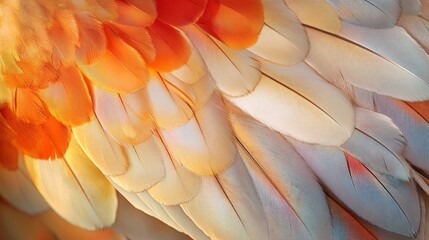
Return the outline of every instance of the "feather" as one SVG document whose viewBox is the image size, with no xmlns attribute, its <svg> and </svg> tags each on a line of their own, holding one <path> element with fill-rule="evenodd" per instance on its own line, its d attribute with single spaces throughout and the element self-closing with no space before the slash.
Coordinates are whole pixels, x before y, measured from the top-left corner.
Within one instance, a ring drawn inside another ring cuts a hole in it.
<svg viewBox="0 0 429 240">
<path fill-rule="evenodd" d="M 48 203 L 59 215 L 75 225 L 85 229 L 92 230 L 109 226 L 113 223 L 116 215 L 117 201 L 114 189 L 103 175 L 92 163 L 80 147 L 75 139 L 72 138 L 68 149 L 65 155 L 61 158 L 50 161 L 42 161 L 30 158 L 26 158 L 26 165 L 31 177 L 37 188 Z M 57 190 L 62 189 L 62 191 Z"/>
<path fill-rule="evenodd" d="M 102 127 L 97 118 L 95 118 L 87 123 L 73 128 L 73 134 L 79 144 L 83 150 L 95 165 L 106 175 L 122 175 L 128 170 L 128 158 L 125 149 L 113 140 Z"/>
<path fill-rule="evenodd" d="M 0 142 L 0 167 L 2 167 L 8 170 L 12 170 L 13 171 L 17 169 L 18 167 L 18 157 L 19 153 L 18 150 L 10 141 L 11 138 L 8 138 L 8 136 L 2 136 Z M 4 134 L 3 130 L 0 134 Z M 12 138 L 14 137 L 13 135 Z"/>
<path fill-rule="evenodd" d="M 122 236 L 118 233 L 109 228 L 92 231 L 89 231 L 78 227 L 66 221 L 53 211 L 49 211 L 38 217 L 38 222 L 43 222 L 46 227 L 53 233 L 54 233 L 56 237 L 55 239 L 66 240 L 73 240 L 77 239 L 82 240 L 91 240 L 95 239 L 100 240 L 126 240 L 126 238 Z"/>
<path fill-rule="evenodd" d="M 201 17 L 205 10 L 206 6 L 208 0 L 192 1 L 194 0 L 173 0 L 175 1 L 167 0 L 157 0 L 157 9 L 160 20 L 170 25 L 177 26 L 182 26 L 194 23 Z"/>
<path fill-rule="evenodd" d="M 49 207 L 43 198 L 35 187 L 29 176 L 26 168 L 23 161 L 23 155 L 19 153 L 18 168 L 13 170 L 6 169 L 0 166 L 0 193 L 1 197 L 8 201 L 12 205 L 18 209 L 26 213 L 31 214 L 36 214 L 40 213 L 49 209 Z"/>
<path fill-rule="evenodd" d="M 297 16 L 302 23 L 328 32 L 337 33 L 341 30 L 341 23 L 338 15 L 334 8 L 325 0 L 283 0 L 288 6 Z"/>
<path fill-rule="evenodd" d="M 396 125 L 400 128 L 407 142 L 407 148 L 404 156 L 415 166 L 428 172 L 429 172 L 429 166 L 428 162 L 429 156 L 429 123 L 409 105 L 405 102 L 382 96 L 376 95 L 374 97 L 375 107 L 376 111 L 386 115 L 391 118 Z"/>
<path fill-rule="evenodd" d="M 111 23 L 110 27 L 111 26 L 117 33 L 121 38 L 126 43 L 133 48 L 143 57 L 146 62 L 150 62 L 155 60 L 156 55 L 156 51 L 150 35 L 147 28 L 139 27 L 128 26 L 119 24 Z"/>
<path fill-rule="evenodd" d="M 379 0 L 328 0 L 335 8 L 342 19 L 350 23 L 367 27 L 372 28 L 390 28 L 394 26 L 399 18 L 401 13 L 401 7 L 400 0 L 391 0 L 387 1 Z"/>
<path fill-rule="evenodd" d="M 352 136 L 347 142 L 342 145 L 342 148 L 368 167 L 383 174 L 389 175 L 402 180 L 409 180 L 410 176 L 409 167 L 403 155 L 405 151 L 405 139 L 397 126 L 386 116 L 367 110 L 360 108 L 356 108 L 356 129 Z"/>
<path fill-rule="evenodd" d="M 423 100 L 429 98 L 429 70 L 425 67 L 429 62 L 429 58 L 426 54 L 419 46 L 403 29 L 396 27 L 388 29 L 378 29 L 376 30 L 343 23 L 343 27 L 339 35 L 333 35 L 311 28 L 307 28 L 307 32 L 310 40 L 311 48 L 306 61 L 322 75 L 328 79 L 343 78 L 350 83 L 363 89 L 385 95 L 392 96 L 396 98 L 413 101 Z M 357 70 L 359 69 L 365 69 L 365 71 Z M 343 61 L 343 59 L 348 59 L 348 61 Z M 372 80 L 377 78 L 377 82 Z"/>
<path fill-rule="evenodd" d="M 195 117 L 185 124 L 173 129 L 161 130 L 161 136 L 171 156 L 189 170 L 200 175 L 212 175 L 222 172 L 232 164 L 236 150 L 232 138 L 232 131 L 228 120 L 223 108 L 223 104 L 222 100 L 218 94 L 213 94 L 211 99 L 200 109 L 195 112 Z"/>
<path fill-rule="evenodd" d="M 416 15 L 420 14 L 422 10 L 422 5 L 421 0 L 400 0 L 402 9 L 402 16 L 407 14 Z M 425 0 L 423 0 L 424 3 Z"/>
<path fill-rule="evenodd" d="M 97 20 L 87 13 L 82 12 L 74 15 L 75 17 L 79 32 L 78 31 L 79 41 L 78 47 L 76 50 L 76 61 L 85 64 L 90 64 L 101 57 L 105 51 L 107 46 L 107 40 L 105 35 L 103 31 L 102 24 Z"/>
<path fill-rule="evenodd" d="M 102 52 L 98 58 L 89 63 L 80 61 L 77 62 L 80 69 L 89 80 L 100 87 L 113 92 L 125 92 L 136 91 L 144 86 L 148 78 L 148 74 L 145 61 L 136 50 L 129 45 L 110 29 L 105 27 L 105 32 L 107 40 L 106 50 Z"/>
<path fill-rule="evenodd" d="M 145 141 L 137 145 L 126 148 L 127 155 L 129 162 L 127 170 L 123 175 L 115 176 L 111 176 L 110 179 L 118 185 L 130 192 L 142 192 L 152 187 L 164 178 L 165 172 L 162 157 L 159 149 L 159 144 L 157 144 L 157 139 L 153 134 Z"/>
<path fill-rule="evenodd" d="M 194 84 L 197 82 L 206 75 L 206 67 L 205 63 L 197 49 L 191 44 L 189 44 L 190 50 L 190 55 L 188 61 L 180 67 L 170 72 L 173 75 L 185 83 L 190 84 Z"/>
<path fill-rule="evenodd" d="M 213 80 L 209 74 L 202 76 L 199 80 L 192 84 L 188 84 L 183 82 L 172 74 L 170 73 L 163 73 L 162 76 L 167 88 L 172 94 L 177 96 L 181 98 L 193 111 L 197 111 L 206 105 L 206 103 L 210 100 L 212 96 L 215 92 L 215 85 L 213 82 Z"/>
<path fill-rule="evenodd" d="M 10 108 L 19 119 L 25 122 L 37 124 L 42 124 L 46 122 L 50 116 L 48 112 L 45 104 L 40 98 L 36 92 L 30 89 L 26 88 L 17 88 L 12 93 L 12 98 L 9 104 Z"/>
<path fill-rule="evenodd" d="M 144 12 L 148 10 L 141 9 L 133 3 L 125 1 L 118 1 L 117 4 L 118 17 L 114 21 L 119 24 L 124 25 L 136 27 L 145 27 L 149 26 L 153 24 L 156 18 L 156 13 L 150 13 Z M 152 10 L 152 8 L 155 8 L 154 3 L 152 0 L 146 2 L 146 6 Z"/>
<path fill-rule="evenodd" d="M 170 226 L 174 228 L 178 231 L 180 232 L 184 232 L 185 230 L 176 222 L 173 219 L 166 211 L 163 205 L 158 202 L 154 199 L 151 196 L 148 192 L 142 192 L 137 194 L 138 198 L 148 206 L 152 211 L 158 215 L 158 219 L 159 219 Z"/>
<path fill-rule="evenodd" d="M 282 0 L 266 0 L 264 3 L 265 24 L 262 29 L 257 42 L 248 49 L 259 57 L 272 62 L 285 65 L 295 64 L 301 62 L 307 54 L 309 49 L 308 41 L 304 29 L 299 21 L 292 11 L 288 8 Z"/>
<path fill-rule="evenodd" d="M 239 141 L 239 150 L 250 173 L 263 206 L 268 223 L 270 239 L 331 239 L 331 228 L 329 211 L 323 191 L 310 169 L 305 165 L 304 161 L 287 141 L 279 134 L 236 110 L 231 115 L 234 131 Z"/>
<path fill-rule="evenodd" d="M 181 205 L 186 214 L 211 238 L 228 240 L 229 239 L 268 239 L 268 234 L 267 223 L 264 214 L 261 203 L 251 179 L 238 153 L 236 154 L 237 159 L 232 166 L 222 173 L 217 176 L 211 176 L 203 177 L 201 192 L 193 199 L 189 202 Z"/>
<path fill-rule="evenodd" d="M 31 61 L 19 61 L 17 64 L 20 69 L 19 71 L 8 73 L 2 76 L 4 84 L 8 87 L 15 88 L 29 88 L 34 90 L 42 88 L 46 88 L 50 82 L 55 82 L 58 78 L 58 72 L 53 66 L 49 64 L 45 64 L 39 65 L 35 62 Z"/>
<path fill-rule="evenodd" d="M 139 1 L 141 0 L 126 0 L 124 1 L 131 5 L 132 5 L 136 8 L 140 9 L 141 10 L 140 14 L 144 14 L 147 19 L 148 20 L 146 24 L 149 25 L 153 24 L 157 17 L 157 13 L 156 4 L 155 0 Z"/>
<path fill-rule="evenodd" d="M 333 200 L 329 199 L 328 201 L 330 208 L 332 216 L 333 235 L 332 240 L 351 240 L 355 239 L 370 240 L 374 240 L 378 239 L 374 236 L 363 226 L 349 213 Z"/>
<path fill-rule="evenodd" d="M 189 235 L 192 239 L 199 240 L 209 240 L 210 238 L 187 216 L 183 209 L 179 206 L 164 206 L 165 211 L 169 214 L 172 219 L 176 222 L 184 229 L 185 233 Z"/>
<path fill-rule="evenodd" d="M 62 64 L 64 66 L 68 66 L 73 65 L 76 57 L 75 52 L 76 46 L 79 40 L 78 31 L 76 20 L 71 11 L 63 10 L 58 10 L 55 16 L 55 21 L 49 31 L 50 38 L 52 42 L 52 64 L 55 68 L 59 68 Z"/>
<path fill-rule="evenodd" d="M 427 54 L 428 52 L 429 54 L 429 21 L 420 16 L 410 15 L 403 14 L 399 20 L 398 25 L 399 26 L 405 29 L 410 36 L 423 47 Z"/>
<path fill-rule="evenodd" d="M 229 98 L 230 101 L 256 119 L 279 132 L 306 142 L 328 145 L 340 145 L 346 141 L 352 134 L 354 126 L 354 111 L 348 99 L 339 91 L 323 80 L 306 65 L 302 64 L 286 67 L 269 64 L 263 64 L 263 70 L 264 76 L 253 92 L 245 96 L 241 97 Z M 314 125 L 316 118 L 318 125 Z"/>
<path fill-rule="evenodd" d="M 171 129 L 182 125 L 189 121 L 193 117 L 193 113 L 191 108 L 179 97 L 173 94 L 168 90 L 164 81 L 157 76 L 152 76 L 148 83 L 146 91 L 147 96 L 150 106 L 151 114 L 155 121 L 158 127 L 162 129 Z"/>
<path fill-rule="evenodd" d="M 429 101 L 424 101 L 420 102 L 407 102 L 406 104 L 409 106 L 425 120 L 428 122 L 429 122 Z"/>
<path fill-rule="evenodd" d="M 148 190 L 148 192 L 155 200 L 164 205 L 176 205 L 187 202 L 194 198 L 200 191 L 201 185 L 201 177 L 191 172 L 187 169 L 179 164 L 173 157 L 170 153 L 168 147 L 167 149 L 163 146 L 162 137 L 160 142 L 159 138 L 156 142 L 159 150 L 159 157 L 162 158 L 165 170 L 165 178 L 163 179 L 157 184 Z"/>
<path fill-rule="evenodd" d="M 258 62 L 251 58 L 251 55 L 246 50 L 234 50 L 229 48 L 215 39 L 211 38 L 199 29 L 193 26 L 184 27 L 184 31 L 188 37 L 198 50 L 209 71 L 216 83 L 218 88 L 225 94 L 229 96 L 240 96 L 252 91 L 260 79 L 261 75 L 258 70 L 259 66 Z"/>
<path fill-rule="evenodd" d="M 188 42 L 181 31 L 178 30 L 158 20 L 148 28 L 149 35 L 150 35 L 155 48 L 156 54 L 155 59 L 147 64 L 158 71 L 170 71 L 178 68 L 187 62 L 189 58 L 190 54 L 190 50 Z"/>
<path fill-rule="evenodd" d="M 259 0 L 249 0 L 243 5 L 240 1 L 232 0 L 208 0 L 208 5 L 205 12 L 197 24 L 210 34 L 228 46 L 235 49 L 248 47 L 255 43 L 263 25 L 264 19 L 262 2 Z"/>
<path fill-rule="evenodd" d="M 119 194 L 117 194 L 119 203 L 120 204 L 122 196 L 123 197 L 135 208 L 144 213 L 149 215 L 162 221 L 156 212 L 153 211 L 146 203 L 141 200 L 137 194 L 133 192 L 129 192 L 118 185 L 111 181 L 112 184 Z"/>
<path fill-rule="evenodd" d="M 118 210 L 117 217 L 115 223 L 112 228 L 132 240 L 137 240 L 144 236 L 146 238 L 163 240 L 172 239 L 182 240 L 189 239 L 184 235 L 179 233 L 168 227 L 160 221 L 153 218 L 139 211 L 132 206 L 127 200 L 120 196 L 118 196 Z"/>
<path fill-rule="evenodd" d="M 334 148 L 306 145 L 293 141 L 294 145 L 313 171 L 320 179 L 324 186 L 357 215 L 363 218 L 371 223 L 388 231 L 410 237 L 414 236 L 418 231 L 421 217 L 417 189 L 413 182 L 407 182 L 384 176 L 370 170 L 350 155 Z"/>
<path fill-rule="evenodd" d="M 67 149 L 70 137 L 70 130 L 51 116 L 48 119 L 45 123 L 41 124 L 28 123 L 18 119 L 10 109 L 6 107 L 1 109 L 1 113 L 15 136 L 11 141 L 21 152 L 34 158 L 43 159 L 53 159 L 57 157 L 61 157 Z"/>
<path fill-rule="evenodd" d="M 94 92 L 94 111 L 102 127 L 114 140 L 123 145 L 135 145 L 140 143 L 147 139 L 151 134 L 152 121 L 148 118 L 141 118 L 125 104 L 120 94 L 110 92 L 94 86 L 93 90 Z"/>
<path fill-rule="evenodd" d="M 80 125 L 91 120 L 93 116 L 92 103 L 88 88 L 78 68 L 74 66 L 69 67 L 61 67 L 59 71 L 59 80 L 50 84 L 47 88 L 39 90 L 39 96 L 47 106 L 51 114 L 57 119 L 65 125 L 74 126 Z"/>
</svg>

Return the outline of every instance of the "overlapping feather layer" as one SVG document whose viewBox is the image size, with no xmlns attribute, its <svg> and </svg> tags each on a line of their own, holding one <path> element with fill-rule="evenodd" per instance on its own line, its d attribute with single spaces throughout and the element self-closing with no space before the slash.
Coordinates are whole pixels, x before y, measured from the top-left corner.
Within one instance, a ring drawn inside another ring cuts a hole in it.
<svg viewBox="0 0 429 240">
<path fill-rule="evenodd" d="M 238 0 L 87 0 L 81 1 L 5 0 L 0 3 L 0 141 L 0 195 L 22 211 L 37 214 L 51 208 L 72 224 L 91 230 L 111 226 L 114 222 L 118 231 L 131 238 L 139 239 L 141 218 L 132 209 L 120 206 L 127 203 L 196 239 L 425 239 L 429 165 L 429 33 L 428 29 L 429 3 L 425 0 L 250 0 L 244 3 Z"/>
</svg>

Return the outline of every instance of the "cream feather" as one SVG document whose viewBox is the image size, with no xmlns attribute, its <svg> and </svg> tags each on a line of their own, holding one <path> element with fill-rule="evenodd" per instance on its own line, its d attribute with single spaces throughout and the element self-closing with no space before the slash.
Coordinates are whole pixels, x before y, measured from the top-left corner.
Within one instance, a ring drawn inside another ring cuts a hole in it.
<svg viewBox="0 0 429 240">
<path fill-rule="evenodd" d="M 125 173 L 128 167 L 128 161 L 124 147 L 121 146 L 110 137 L 102 127 L 98 119 L 94 118 L 93 120 L 83 125 L 73 128 L 73 134 L 84 151 L 97 167 L 106 175 L 121 175 Z"/>
<path fill-rule="evenodd" d="M 285 4 L 282 0 L 265 0 L 264 3 L 265 24 L 261 31 L 257 42 L 248 49 L 257 56 L 269 61 L 280 64 L 287 65 L 295 64 L 301 62 L 307 54 L 309 49 L 309 44 L 303 27 L 295 15 Z"/>
<path fill-rule="evenodd" d="M 330 239 L 332 231 L 329 212 L 324 193 L 310 169 L 306 165 L 304 161 L 283 136 L 239 112 L 235 110 L 231 116 L 234 129 L 237 136 L 240 152 L 254 182 L 266 214 L 269 228 L 269 239 Z"/>
<path fill-rule="evenodd" d="M 396 27 L 388 29 L 373 29 L 355 26 L 343 22 L 343 27 L 339 35 L 334 35 L 311 28 L 307 28 L 307 32 L 309 37 L 311 46 L 309 54 L 306 61 L 322 75 L 329 80 L 339 78 L 343 78 L 353 85 L 367 90 L 401 99 L 415 101 L 429 99 L 429 70 L 425 67 L 429 62 L 429 58 L 426 54 L 419 46 L 403 29 Z M 348 62 L 343 60 L 348 58 Z"/>
<path fill-rule="evenodd" d="M 25 166 L 24 159 L 23 161 L 24 156 L 21 154 L 19 154 L 18 159 L 18 168 L 15 170 L 11 170 L 4 168 L 0 166 L 0 196 L 7 201 L 13 206 L 18 209 L 26 213 L 31 214 L 37 214 L 45 211 L 50 208 L 44 199 L 34 185 Z"/>
<path fill-rule="evenodd" d="M 352 134 L 354 126 L 354 111 L 350 102 L 343 94 L 325 81 L 304 63 L 288 67 L 272 65 L 268 63 L 263 65 L 264 76 L 253 92 L 243 97 L 229 98 L 231 102 L 258 120 L 281 133 L 302 141 L 327 145 L 340 145 L 346 141 Z M 317 126 L 313 123 L 317 120 Z"/>
<path fill-rule="evenodd" d="M 29 171 L 31 177 L 37 188 L 48 203 L 59 215 L 68 221 L 82 228 L 92 230 L 109 226 L 114 222 L 116 216 L 117 200 L 115 191 L 103 174 L 97 168 L 86 155 L 80 147 L 76 140 L 72 138 L 68 149 L 64 157 L 52 160 L 39 160 L 26 158 L 26 165 Z"/>
</svg>

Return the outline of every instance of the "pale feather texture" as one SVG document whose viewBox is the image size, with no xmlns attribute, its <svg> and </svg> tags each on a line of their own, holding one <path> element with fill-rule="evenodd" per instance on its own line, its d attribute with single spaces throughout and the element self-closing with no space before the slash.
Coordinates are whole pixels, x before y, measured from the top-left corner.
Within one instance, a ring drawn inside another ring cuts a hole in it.
<svg viewBox="0 0 429 240">
<path fill-rule="evenodd" d="M 304 158 L 310 167 L 332 193 L 345 204 L 354 211 L 354 213 L 375 225 L 391 232 L 410 237 L 414 236 L 418 231 L 420 224 L 420 218 L 419 199 L 416 187 L 412 182 L 405 182 L 386 177 L 371 171 L 361 164 L 354 158 L 345 156 L 344 152 L 334 148 L 305 145 L 301 143 L 293 142 L 298 151 Z M 379 214 L 380 210 L 384 214 Z"/>
<path fill-rule="evenodd" d="M 399 0 L 332 0 L 326 0 L 333 5 L 339 14 L 342 19 L 348 22 L 358 25 L 374 28 L 389 28 L 393 27 L 396 23 L 401 13 L 401 5 Z"/>
<path fill-rule="evenodd" d="M 306 166 L 304 161 L 288 142 L 285 138 L 247 116 L 235 110 L 232 116 L 232 120 L 233 126 L 236 132 L 240 152 L 251 175 L 262 202 L 269 226 L 269 239 L 329 239 L 331 236 L 331 224 L 329 220 L 330 216 L 324 193 L 310 169 Z"/>
<path fill-rule="evenodd" d="M 282 0 L 265 0 L 264 3 L 265 24 L 261 31 L 257 42 L 253 46 L 247 49 L 257 56 L 269 61 L 280 64 L 288 65 L 298 63 L 304 59 L 308 52 L 309 46 L 305 31 L 297 18 L 294 14 L 285 4 Z"/>
<path fill-rule="evenodd" d="M 282 67 L 266 63 L 263 67 L 264 76 L 253 92 L 243 97 L 229 98 L 230 101 L 256 119 L 276 130 L 282 133 L 302 141 L 327 145 L 340 145 L 346 141 L 352 134 L 354 126 L 354 110 L 351 104 L 345 96 L 339 91 L 331 86 L 304 63 L 298 65 L 287 67 Z M 317 118 L 318 125 L 313 124 Z M 270 108 L 266 107 L 270 104 Z"/>
<path fill-rule="evenodd" d="M 399 129 L 390 119 L 383 115 L 360 108 L 356 108 L 356 129 L 353 135 L 346 143 L 342 145 L 342 148 L 354 156 L 367 166 L 383 174 L 387 174 L 399 179 L 406 180 L 410 179 L 409 167 L 404 157 L 405 145 L 405 139 Z"/>
<path fill-rule="evenodd" d="M 429 135 L 429 0 L 143 0 L 0 0 L 0 196 L 0 238 L 11 239 L 144 239 L 187 239 L 179 231 L 194 239 L 256 240 L 305 239 L 340 240 L 369 239 L 424 240 L 428 231 Z M 13 210 L 9 205 L 38 216 L 30 217 Z M 159 228 L 152 216 L 173 228 Z M 85 231 L 71 224 L 93 231 Z"/>
<path fill-rule="evenodd" d="M 8 201 L 11 205 L 20 210 L 26 213 L 31 214 L 37 214 L 45 211 L 49 209 L 49 206 L 44 199 L 40 194 L 36 188 L 31 180 L 28 172 L 25 166 L 23 155 L 19 154 L 18 167 L 16 170 L 11 170 L 0 167 L 0 194 L 2 198 Z"/>
<path fill-rule="evenodd" d="M 330 79 L 343 78 L 347 81 L 356 86 L 367 90 L 405 100 L 414 101 L 426 99 L 429 97 L 429 69 L 426 67 L 429 62 L 429 58 L 423 50 L 403 29 L 396 27 L 385 29 L 373 29 L 355 26 L 343 22 L 343 28 L 339 34 L 335 35 L 310 28 L 306 28 L 310 40 L 311 48 L 306 61 L 326 78 Z M 348 58 L 348 62 L 343 60 Z M 358 70 L 362 68 L 366 71 Z"/>
<path fill-rule="evenodd" d="M 26 165 L 33 180 L 38 190 L 50 205 L 58 214 L 72 223 L 78 226 L 92 230 L 109 226 L 113 223 L 116 215 L 117 200 L 115 191 L 108 181 L 85 154 L 73 137 L 69 148 L 64 157 L 56 159 L 44 161 L 38 161 L 28 158 L 26 160 Z"/>
</svg>

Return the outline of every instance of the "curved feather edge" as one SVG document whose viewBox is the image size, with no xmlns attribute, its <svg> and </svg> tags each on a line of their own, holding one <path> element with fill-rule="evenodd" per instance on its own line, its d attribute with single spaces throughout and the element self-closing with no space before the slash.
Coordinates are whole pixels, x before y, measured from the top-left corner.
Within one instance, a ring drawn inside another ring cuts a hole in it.
<svg viewBox="0 0 429 240">
<path fill-rule="evenodd" d="M 389 1 L 379 0 L 326 0 L 335 8 L 342 20 L 346 21 L 350 23 L 376 29 L 385 28 L 390 28 L 394 26 L 398 20 L 401 14 L 402 10 L 400 0 L 393 0 Z"/>
<path fill-rule="evenodd" d="M 117 203 L 116 192 L 110 183 L 86 155 L 80 147 L 74 138 L 72 138 L 66 153 L 62 158 L 46 161 L 41 161 L 27 157 L 25 160 L 26 165 L 32 179 L 37 188 L 48 203 L 58 214 L 71 223 L 84 229 L 93 230 L 109 226 L 114 222 L 116 215 Z M 62 191 L 57 190 L 62 189 Z"/>
<path fill-rule="evenodd" d="M 381 175 L 368 169 L 352 156 L 337 149 L 332 147 L 312 146 L 290 140 L 297 150 L 304 158 L 312 170 L 319 178 L 324 186 L 336 196 L 345 205 L 352 210 L 356 214 L 377 226 L 392 232 L 408 237 L 412 237 L 417 234 L 420 224 L 420 207 L 417 189 L 413 181 L 405 182 L 389 177 Z M 384 214 L 382 215 L 378 214 L 381 210 Z"/>
<path fill-rule="evenodd" d="M 405 154 L 405 156 L 412 165 L 421 169 L 429 173 L 429 151 L 426 149 L 429 149 L 429 122 L 427 121 L 417 112 L 405 102 L 384 96 L 374 95 L 375 110 L 391 118 L 396 125 L 400 128 L 407 142 L 407 148 Z"/>
<path fill-rule="evenodd" d="M 22 211 L 29 214 L 37 214 L 45 211 L 51 208 L 49 206 L 34 185 L 25 166 L 22 154 L 18 154 L 18 168 L 15 170 L 9 170 L 0 166 L 0 193 L 1 197 L 8 201 L 12 205 Z"/>
<path fill-rule="evenodd" d="M 341 29 L 341 22 L 337 12 L 326 0 L 283 0 L 288 6 L 297 16 L 303 24 L 307 25 L 330 32 L 335 33 L 339 32 Z"/>
<path fill-rule="evenodd" d="M 343 23 L 343 29 L 337 35 L 311 28 L 306 28 L 309 38 L 311 47 L 309 54 L 305 61 L 323 76 L 334 83 L 336 78 L 343 78 L 353 85 L 367 90 L 405 100 L 412 101 L 418 101 L 429 99 L 429 69 L 425 67 L 429 64 L 429 57 L 424 51 L 402 28 L 396 27 L 388 29 L 371 29 Z M 348 59 L 348 61 L 343 61 L 343 59 Z M 372 80 L 377 78 L 377 82 Z"/>
<path fill-rule="evenodd" d="M 202 191 L 193 199 L 190 202 L 180 205 L 185 212 L 195 223 L 199 227 L 211 238 L 218 239 L 267 239 L 268 235 L 267 222 L 262 207 L 261 203 L 251 179 L 243 162 L 238 153 L 236 154 L 237 159 L 232 166 L 222 173 L 216 176 L 206 176 L 202 178 Z"/>
<path fill-rule="evenodd" d="M 356 219 L 349 213 L 333 200 L 329 198 L 328 202 L 332 216 L 333 235 L 332 240 L 351 240 L 355 239 L 370 240 L 376 240 L 377 238 L 373 235 Z"/>
<path fill-rule="evenodd" d="M 287 65 L 295 64 L 301 62 L 307 54 L 309 50 L 309 43 L 304 29 L 299 20 L 295 15 L 285 4 L 282 0 L 263 0 L 264 8 L 264 18 L 265 23 L 263 27 L 256 43 L 247 49 L 261 58 L 278 64 Z"/>
<path fill-rule="evenodd" d="M 361 108 L 355 108 L 356 116 L 356 129 L 351 138 L 341 146 L 341 148 L 351 154 L 365 165 L 379 173 L 387 175 L 406 181 L 410 180 L 410 167 L 406 161 L 404 155 L 406 147 L 405 143 L 405 139 L 397 126 L 393 123 L 391 119 L 383 115 Z"/>
<path fill-rule="evenodd" d="M 312 172 L 306 165 L 304 161 L 283 136 L 234 109 L 231 118 L 238 143 L 238 149 L 253 180 L 261 201 L 267 218 L 269 230 L 269 239 L 284 239 L 287 235 L 287 239 L 330 239 L 332 231 L 329 212 L 323 191 Z"/>
<path fill-rule="evenodd" d="M 345 95 L 323 79 L 304 63 L 292 66 L 283 66 L 265 63 L 262 70 L 264 74 L 260 82 L 252 93 L 241 97 L 227 98 L 231 102 L 254 118 L 281 133 L 287 135 L 304 142 L 333 146 L 337 146 L 343 144 L 352 135 L 355 124 L 353 107 Z M 313 122 L 317 120 L 317 127 Z"/>
</svg>

